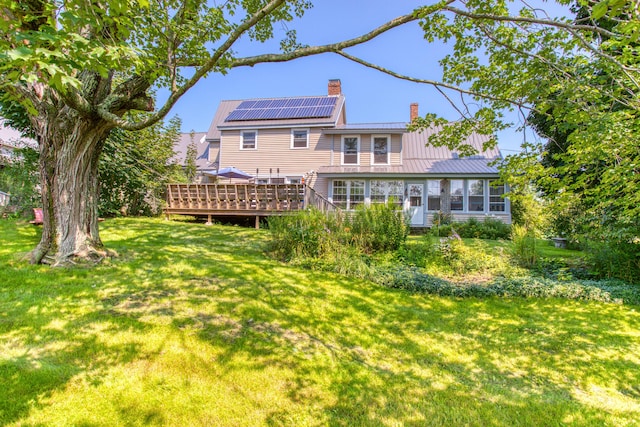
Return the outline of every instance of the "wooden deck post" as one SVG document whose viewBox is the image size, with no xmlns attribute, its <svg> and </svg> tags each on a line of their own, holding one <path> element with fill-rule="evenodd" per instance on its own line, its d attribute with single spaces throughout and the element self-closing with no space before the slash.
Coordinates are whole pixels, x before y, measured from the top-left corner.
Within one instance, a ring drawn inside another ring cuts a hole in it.
<svg viewBox="0 0 640 427">
<path fill-rule="evenodd" d="M 255 220 L 255 229 L 259 229 L 260 227 L 260 216 L 256 215 Z"/>
</svg>

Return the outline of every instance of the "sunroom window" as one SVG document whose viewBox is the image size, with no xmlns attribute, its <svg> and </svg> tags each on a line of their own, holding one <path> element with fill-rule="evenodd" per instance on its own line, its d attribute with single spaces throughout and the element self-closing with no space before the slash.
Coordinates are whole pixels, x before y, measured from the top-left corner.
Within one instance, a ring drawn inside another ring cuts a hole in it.
<svg viewBox="0 0 640 427">
<path fill-rule="evenodd" d="M 394 181 L 372 180 L 370 183 L 370 199 L 371 203 L 386 203 L 390 201 L 399 206 L 402 206 L 403 196 L 403 189 L 404 185 L 403 181 Z"/>
<path fill-rule="evenodd" d="M 505 185 L 499 183 L 495 180 L 489 180 L 489 212 L 505 212 L 505 200 L 503 196 L 505 193 Z"/>
<path fill-rule="evenodd" d="M 464 194 L 464 180 L 450 180 L 450 211 L 462 211 L 464 208 L 463 202 Z"/>
<path fill-rule="evenodd" d="M 340 208 L 347 210 L 353 210 L 359 205 L 364 203 L 364 194 L 365 182 L 357 180 L 335 180 L 333 183 L 333 203 Z"/>
<path fill-rule="evenodd" d="M 484 180 L 469 180 L 468 183 L 469 187 L 468 189 L 469 193 L 468 197 L 469 207 L 469 211 L 484 211 Z"/>
</svg>

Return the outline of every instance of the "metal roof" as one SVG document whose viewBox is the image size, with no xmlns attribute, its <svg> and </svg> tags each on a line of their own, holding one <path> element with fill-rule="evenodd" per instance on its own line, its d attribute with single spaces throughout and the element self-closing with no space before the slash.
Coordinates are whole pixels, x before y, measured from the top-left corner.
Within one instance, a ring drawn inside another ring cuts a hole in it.
<svg viewBox="0 0 640 427">
<path fill-rule="evenodd" d="M 214 162 L 209 162 L 209 155 L 210 145 L 206 138 L 206 132 L 194 132 L 192 133 L 182 133 L 174 146 L 174 150 L 176 154 L 172 160 L 181 165 L 184 165 L 188 146 L 192 143 L 195 143 L 197 152 L 196 157 L 196 166 L 198 170 L 216 169 L 218 165 Z"/>
<path fill-rule="evenodd" d="M 407 123 L 401 122 L 390 122 L 386 123 L 360 123 L 339 125 L 332 128 L 324 129 L 323 134 L 346 134 L 361 133 L 365 132 L 370 133 L 388 133 L 399 134 L 407 132 Z"/>
</svg>

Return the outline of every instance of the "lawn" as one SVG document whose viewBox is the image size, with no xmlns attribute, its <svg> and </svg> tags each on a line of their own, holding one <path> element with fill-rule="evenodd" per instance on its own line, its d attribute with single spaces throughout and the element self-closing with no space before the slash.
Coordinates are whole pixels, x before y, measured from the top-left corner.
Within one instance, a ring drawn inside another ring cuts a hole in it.
<svg viewBox="0 0 640 427">
<path fill-rule="evenodd" d="M 140 425 L 197 426 L 421 426 L 426 425 L 539 426 L 630 426 L 640 424 L 640 314 L 637 306 L 548 299 L 453 299 L 387 289 L 366 281 L 291 267 L 268 258 L 263 252 L 266 231 L 149 219 L 114 219 L 100 224 L 104 243 L 120 256 L 95 268 L 54 269 L 26 264 L 24 254 L 37 243 L 38 228 L 25 224 L 0 220 L 0 424 L 28 426 L 132 426 Z"/>
</svg>

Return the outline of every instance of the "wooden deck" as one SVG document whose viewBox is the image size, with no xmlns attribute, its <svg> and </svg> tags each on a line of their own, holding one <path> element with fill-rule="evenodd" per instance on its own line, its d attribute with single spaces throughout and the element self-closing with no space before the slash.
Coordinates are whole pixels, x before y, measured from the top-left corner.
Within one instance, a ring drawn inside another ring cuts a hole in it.
<svg viewBox="0 0 640 427">
<path fill-rule="evenodd" d="M 304 184 L 231 184 L 169 184 L 167 188 L 167 204 L 165 211 L 167 217 L 172 214 L 200 216 L 206 216 L 210 223 L 212 216 L 241 216 L 256 217 L 256 226 L 260 217 L 287 214 L 313 206 L 324 212 L 338 209 L 322 196 Z"/>
</svg>

